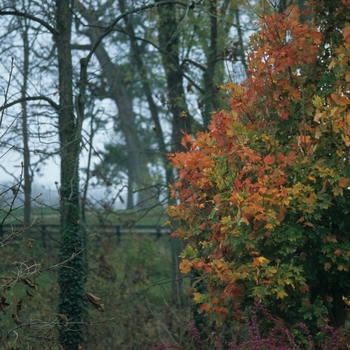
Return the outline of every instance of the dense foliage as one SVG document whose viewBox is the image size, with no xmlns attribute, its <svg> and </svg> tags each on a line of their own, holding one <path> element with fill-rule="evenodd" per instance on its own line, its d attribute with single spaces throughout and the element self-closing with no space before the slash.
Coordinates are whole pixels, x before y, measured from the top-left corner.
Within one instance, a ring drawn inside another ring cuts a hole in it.
<svg viewBox="0 0 350 350">
<path fill-rule="evenodd" d="M 250 77 L 243 84 L 226 86 L 230 99 L 230 107 L 213 115 L 208 132 L 198 132 L 195 137 L 185 133 L 182 143 L 188 150 L 170 155 L 171 162 L 178 170 L 179 179 L 172 187 L 172 194 L 177 200 L 177 204 L 169 208 L 169 214 L 181 223 L 175 234 L 188 242 L 180 265 L 183 273 L 197 270 L 200 274 L 192 289 L 194 299 L 200 306 L 201 311 L 220 319 L 241 320 L 242 312 L 259 300 L 271 313 L 290 325 L 305 323 L 313 331 L 327 324 L 337 327 L 344 325 L 347 318 L 347 306 L 350 293 L 350 242 L 349 238 L 350 216 L 350 166 L 349 162 L 350 130 L 349 94 L 350 88 L 350 14 L 348 1 L 318 1 L 314 8 L 315 19 L 309 23 L 300 23 L 298 11 L 294 8 L 280 14 L 265 17 L 260 21 L 258 33 L 251 38 L 251 50 L 248 55 Z M 205 282 L 208 291 L 195 290 Z"/>
</svg>

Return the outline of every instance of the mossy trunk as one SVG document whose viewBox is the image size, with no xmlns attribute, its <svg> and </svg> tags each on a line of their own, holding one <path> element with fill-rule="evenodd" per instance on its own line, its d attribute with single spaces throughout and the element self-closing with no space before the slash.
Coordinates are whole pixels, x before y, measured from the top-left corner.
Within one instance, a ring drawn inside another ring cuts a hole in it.
<svg viewBox="0 0 350 350">
<path fill-rule="evenodd" d="M 60 290 L 58 312 L 61 322 L 59 330 L 59 341 L 63 348 L 69 350 L 77 350 L 83 342 L 83 322 L 87 307 L 87 302 L 85 294 L 86 267 L 85 256 L 82 252 L 84 245 L 81 223 L 81 214 L 79 184 L 79 147 L 80 139 L 79 122 L 75 116 L 73 102 L 73 75 L 71 51 L 70 49 L 72 12 L 70 8 L 71 0 L 56 0 L 56 9 L 57 33 L 56 40 L 58 57 L 60 105 L 59 114 L 59 128 L 61 163 L 60 205 L 61 217 L 61 245 L 59 257 L 61 262 L 71 259 L 63 264 L 59 271 L 58 281 Z"/>
</svg>

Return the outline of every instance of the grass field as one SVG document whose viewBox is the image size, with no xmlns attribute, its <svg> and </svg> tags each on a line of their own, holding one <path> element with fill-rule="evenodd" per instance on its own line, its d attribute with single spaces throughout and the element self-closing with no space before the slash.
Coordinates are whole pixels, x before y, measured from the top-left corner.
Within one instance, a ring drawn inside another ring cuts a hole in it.
<svg viewBox="0 0 350 350">
<path fill-rule="evenodd" d="M 86 349 L 116 349 L 125 350 L 149 349 L 155 344 L 170 342 L 186 343 L 188 325 L 190 314 L 188 289 L 189 279 L 184 278 L 177 285 L 178 290 L 174 293 L 173 275 L 171 254 L 172 250 L 170 237 L 166 236 L 159 237 L 134 234 L 132 227 L 119 238 L 113 233 L 95 235 L 93 230 L 89 229 L 89 225 L 162 225 L 168 219 L 160 207 L 147 211 L 88 211 L 87 216 L 87 246 L 85 250 L 88 264 L 87 291 L 102 299 L 106 311 L 102 313 L 90 306 L 87 317 L 88 323 L 86 334 Z M 12 289 L 6 293 L 7 301 L 15 303 L 21 299 L 22 306 L 19 316 L 22 325 L 34 319 L 46 322 L 44 326 L 32 332 L 23 327 L 16 329 L 18 339 L 24 339 L 27 343 L 15 344 L 21 348 L 39 349 L 46 349 L 56 338 L 57 329 L 54 325 L 50 326 L 57 316 L 56 311 L 58 299 L 57 268 L 45 272 L 32 274 L 31 280 L 38 288 L 33 289 L 20 282 Z M 33 207 L 33 217 L 35 222 L 28 237 L 34 238 L 31 249 L 22 237 L 14 240 L 1 250 L 0 276 L 17 276 L 23 267 L 30 269 L 32 265 L 44 269 L 58 263 L 59 237 L 48 231 L 43 235 L 41 229 L 46 226 L 59 224 L 59 212 L 56 208 L 43 207 Z M 2 325 L 0 335 L 14 328 L 15 324 L 11 316 L 13 311 L 0 316 Z M 23 208 L 17 208 L 5 222 L 18 227 L 23 219 Z M 15 339 L 14 332 L 6 344 L 10 349 Z"/>
</svg>

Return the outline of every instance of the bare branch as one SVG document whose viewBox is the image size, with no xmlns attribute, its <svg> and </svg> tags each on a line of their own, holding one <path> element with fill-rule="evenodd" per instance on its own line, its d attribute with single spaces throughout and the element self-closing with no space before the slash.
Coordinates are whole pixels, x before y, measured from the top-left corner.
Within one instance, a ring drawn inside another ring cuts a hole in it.
<svg viewBox="0 0 350 350">
<path fill-rule="evenodd" d="M 59 33 L 56 29 L 52 27 L 47 23 L 41 19 L 28 13 L 19 11 L 14 8 L 13 10 L 7 10 L 7 8 L 4 8 L 0 10 L 0 16 L 3 15 L 17 16 L 27 18 L 40 24 L 47 29 L 54 35 L 60 34 Z"/>
<path fill-rule="evenodd" d="M 11 82 L 12 75 L 14 66 L 14 59 L 12 56 L 11 61 L 11 66 L 9 76 L 5 93 L 4 98 L 4 105 L 8 104 L 7 103 L 8 97 L 8 93 Z M 0 118 L 0 128 L 2 125 L 4 115 L 4 111 L 2 111 Z"/>
<path fill-rule="evenodd" d="M 51 99 L 46 96 L 31 96 L 33 97 L 29 97 L 18 99 L 10 103 L 8 103 L 0 107 L 0 111 L 2 111 L 19 103 L 30 101 L 35 101 L 42 100 L 48 102 L 57 112 L 59 109 L 59 105 L 57 104 Z"/>
<path fill-rule="evenodd" d="M 125 17 L 135 13 L 143 12 L 143 11 L 165 5 L 179 5 L 185 7 L 189 7 L 190 4 L 179 1 L 162 1 L 160 2 L 154 3 L 146 5 L 141 6 L 124 12 L 115 18 L 108 26 L 102 34 L 96 41 L 91 50 L 85 59 L 86 64 L 89 62 L 92 56 L 95 52 L 97 48 L 104 38 L 112 32 L 119 21 Z M 85 7 L 78 1 L 77 6 L 79 11 L 84 11 Z"/>
<path fill-rule="evenodd" d="M 198 68 L 205 72 L 207 68 L 206 66 L 200 63 L 196 62 L 189 58 L 185 58 L 182 63 L 181 66 L 183 66 L 186 62 L 187 64 L 187 62 L 192 64 Z"/>
<path fill-rule="evenodd" d="M 71 49 L 74 50 L 84 50 L 88 51 L 91 50 L 91 45 L 89 44 L 85 45 L 75 44 L 71 44 Z"/>
</svg>

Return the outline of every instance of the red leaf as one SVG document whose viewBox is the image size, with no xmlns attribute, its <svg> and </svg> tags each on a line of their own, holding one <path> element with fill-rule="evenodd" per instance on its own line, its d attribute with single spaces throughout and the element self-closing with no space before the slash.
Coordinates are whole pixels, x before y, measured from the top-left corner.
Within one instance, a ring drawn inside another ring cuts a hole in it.
<svg viewBox="0 0 350 350">
<path fill-rule="evenodd" d="M 334 251 L 334 255 L 339 256 L 342 254 L 342 250 L 340 249 L 338 249 Z"/>
<path fill-rule="evenodd" d="M 273 164 L 275 160 L 274 157 L 270 156 L 272 155 L 268 155 L 264 158 L 264 162 L 265 166 L 267 166 Z"/>
<path fill-rule="evenodd" d="M 192 136 L 188 134 L 184 134 L 183 138 L 182 139 L 181 145 L 186 148 L 188 148 L 192 145 L 193 141 L 193 140 Z M 189 143 L 190 145 L 188 145 Z"/>
</svg>

